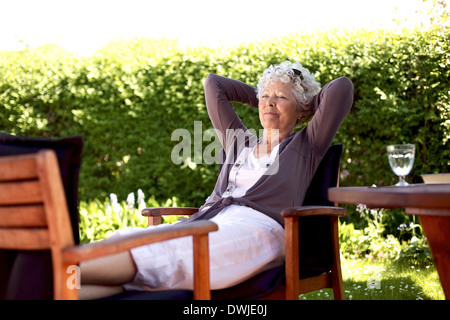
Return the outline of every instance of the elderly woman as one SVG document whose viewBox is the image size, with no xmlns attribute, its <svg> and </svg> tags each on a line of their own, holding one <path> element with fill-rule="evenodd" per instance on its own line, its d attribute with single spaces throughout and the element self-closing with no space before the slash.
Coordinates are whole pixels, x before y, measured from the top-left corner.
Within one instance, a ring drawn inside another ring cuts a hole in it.
<svg viewBox="0 0 450 320">
<path fill-rule="evenodd" d="M 205 80 L 205 95 L 208 112 L 214 128 L 218 131 L 225 154 L 225 159 L 214 190 L 197 213 L 181 223 L 208 218 L 218 224 L 220 230 L 210 234 L 211 289 L 227 288 L 243 281 L 266 269 L 282 264 L 284 260 L 284 235 L 283 220 L 279 212 L 286 207 L 302 205 L 307 188 L 321 160 L 331 143 L 341 123 L 348 113 L 353 101 L 353 86 L 350 80 L 344 77 L 331 81 L 322 88 L 311 73 L 299 64 L 287 61 L 277 66 L 270 66 L 262 75 L 256 89 L 242 82 L 211 74 Z M 123 287 L 129 290 L 142 290 L 184 288 L 192 288 L 192 243 L 183 239 L 176 239 L 133 249 L 129 252 L 95 260 L 81 264 L 81 277 L 82 283 L 80 297 L 90 298 L 120 292 Z M 263 131 L 262 137 L 258 137 L 245 127 L 232 106 L 231 101 L 240 102 L 259 109 L 259 116 Z M 294 128 L 311 117 L 311 121 L 301 130 L 295 133 Z M 115 232 L 115 236 L 137 230 L 129 228 Z"/>
</svg>

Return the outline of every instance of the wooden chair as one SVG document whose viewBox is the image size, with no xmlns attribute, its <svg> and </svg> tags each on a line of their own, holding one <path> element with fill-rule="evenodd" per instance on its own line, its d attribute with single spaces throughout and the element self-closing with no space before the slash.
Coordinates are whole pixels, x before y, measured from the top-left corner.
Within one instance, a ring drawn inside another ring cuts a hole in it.
<svg viewBox="0 0 450 320">
<path fill-rule="evenodd" d="M 212 299 L 228 299 L 233 298 L 256 299 L 282 299 L 297 300 L 300 294 L 326 288 L 332 288 L 336 300 L 344 299 L 343 283 L 341 274 L 338 229 L 338 217 L 346 215 L 346 209 L 337 207 L 328 201 L 327 194 L 328 188 L 338 186 L 339 164 L 342 152 L 342 145 L 335 145 L 330 147 L 320 164 L 309 187 L 305 197 L 304 206 L 284 209 L 281 213 L 285 220 L 286 250 L 285 267 L 268 270 L 248 281 L 228 289 L 212 291 Z M 156 225 L 161 223 L 161 216 L 168 215 L 191 215 L 199 210 L 196 208 L 147 208 L 142 211 L 143 216 L 147 216 L 149 225 Z M 285 275 L 284 285 L 282 280 Z"/>
<path fill-rule="evenodd" d="M 210 299 L 209 273 L 208 233 L 217 230 L 217 225 L 209 221 L 186 225 L 174 226 L 168 229 L 160 230 L 150 230 L 137 234 L 81 245 L 74 245 L 74 238 L 56 155 L 53 150 L 42 150 L 36 153 L 31 154 L 0 157 L 0 249 L 15 250 L 50 250 L 51 254 L 53 271 L 54 299 L 78 299 L 78 292 L 74 280 L 77 274 L 72 271 L 79 262 L 123 251 L 146 244 L 186 236 L 192 236 L 194 247 L 194 299 Z"/>
</svg>

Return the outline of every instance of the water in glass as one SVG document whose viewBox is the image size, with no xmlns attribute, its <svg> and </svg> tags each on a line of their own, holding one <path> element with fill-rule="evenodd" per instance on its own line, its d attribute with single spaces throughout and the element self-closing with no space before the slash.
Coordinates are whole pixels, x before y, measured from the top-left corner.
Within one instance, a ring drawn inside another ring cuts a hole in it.
<svg viewBox="0 0 450 320">
<path fill-rule="evenodd" d="M 387 147 L 387 151 L 389 163 L 393 172 L 399 177 L 399 181 L 396 185 L 400 186 L 409 184 L 405 180 L 405 178 L 410 172 L 413 166 L 415 153 L 415 145 L 411 144 L 404 144 L 400 145 L 390 145 Z"/>
</svg>

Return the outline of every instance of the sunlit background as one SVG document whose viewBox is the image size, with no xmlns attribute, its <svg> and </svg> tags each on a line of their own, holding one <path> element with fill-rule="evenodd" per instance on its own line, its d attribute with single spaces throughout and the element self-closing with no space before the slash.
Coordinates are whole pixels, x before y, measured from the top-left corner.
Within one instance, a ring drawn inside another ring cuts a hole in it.
<svg viewBox="0 0 450 320">
<path fill-rule="evenodd" d="M 191 46 L 204 45 L 208 46 L 231 45 L 294 32 L 312 32 L 318 29 L 341 28 L 382 28 L 411 27 L 426 23 L 427 4 L 420 0 L 307 0 L 268 0 L 229 0 L 225 1 L 205 0 L 166 0 L 162 1 L 136 0 L 0 0 L 0 50 L 18 50 L 50 43 L 57 44 L 65 49 L 83 55 L 89 55 L 112 40 L 127 39 L 138 37 L 177 39 L 182 46 Z"/>
</svg>

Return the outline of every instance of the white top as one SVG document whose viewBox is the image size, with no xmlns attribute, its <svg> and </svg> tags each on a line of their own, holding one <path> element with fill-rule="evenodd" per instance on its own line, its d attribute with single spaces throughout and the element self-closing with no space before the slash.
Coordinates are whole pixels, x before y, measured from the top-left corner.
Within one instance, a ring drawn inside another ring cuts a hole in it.
<svg viewBox="0 0 450 320">
<path fill-rule="evenodd" d="M 278 154 L 279 144 L 268 155 L 258 158 L 255 157 L 254 152 L 256 146 L 251 148 L 247 147 L 241 152 L 234 166 L 230 171 L 228 184 L 224 197 L 230 196 L 236 198 L 244 196 L 248 189 L 252 187 L 261 177 L 275 160 Z"/>
</svg>

